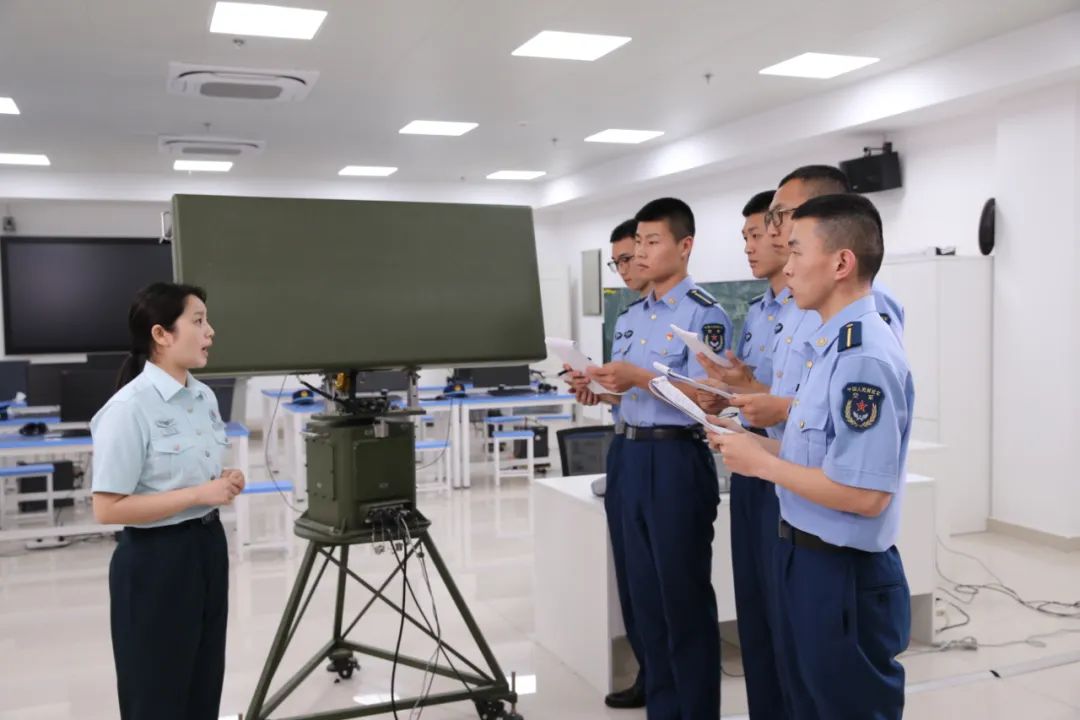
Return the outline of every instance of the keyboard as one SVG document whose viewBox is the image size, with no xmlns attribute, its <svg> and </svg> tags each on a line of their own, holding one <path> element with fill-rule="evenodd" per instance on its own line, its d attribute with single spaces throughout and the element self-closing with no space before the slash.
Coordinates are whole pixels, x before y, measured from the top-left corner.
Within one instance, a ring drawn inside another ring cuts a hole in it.
<svg viewBox="0 0 1080 720">
<path fill-rule="evenodd" d="M 510 387 L 508 388 L 498 388 L 489 390 L 488 395 L 495 397 L 506 397 L 528 395 L 532 395 L 536 393 L 536 390 L 530 387 Z"/>
</svg>

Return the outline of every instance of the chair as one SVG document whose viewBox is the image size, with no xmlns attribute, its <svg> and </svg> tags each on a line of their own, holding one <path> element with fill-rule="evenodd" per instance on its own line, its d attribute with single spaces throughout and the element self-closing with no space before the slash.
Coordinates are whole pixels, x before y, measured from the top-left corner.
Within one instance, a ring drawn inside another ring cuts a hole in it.
<svg viewBox="0 0 1080 720">
<path fill-rule="evenodd" d="M 433 440 L 416 440 L 415 445 L 416 455 L 422 458 L 425 453 L 436 453 L 435 459 L 429 463 L 424 463 L 422 467 L 435 465 L 435 483 L 420 483 L 416 485 L 417 490 L 435 490 L 444 488 L 448 490 L 452 489 L 451 480 L 451 466 L 449 444 L 446 440 Z"/>
<path fill-rule="evenodd" d="M 281 525 L 280 533 L 256 541 L 252 538 L 250 501 L 252 496 L 284 493 L 291 503 L 295 497 L 293 483 L 283 480 L 259 482 L 248 482 L 242 492 L 234 499 L 238 544 L 238 556 L 242 561 L 250 550 L 269 548 L 285 550 L 286 555 L 291 554 L 294 517 L 292 508 L 281 498 L 273 498 L 273 502 L 279 503 Z"/>
<path fill-rule="evenodd" d="M 606 459 L 609 447 L 614 439 L 615 429 L 614 425 L 576 427 L 560 430 L 556 433 L 563 476 L 594 474 L 606 472 Z"/>
<path fill-rule="evenodd" d="M 495 486 L 500 488 L 502 477 L 527 477 L 531 483 L 534 477 L 534 443 L 535 437 L 532 430 L 512 430 L 510 431 L 497 431 L 493 433 L 492 440 L 495 446 Z M 499 450 L 501 442 L 514 442 L 523 441 L 526 445 L 526 458 L 506 458 L 506 466 Z"/>
</svg>

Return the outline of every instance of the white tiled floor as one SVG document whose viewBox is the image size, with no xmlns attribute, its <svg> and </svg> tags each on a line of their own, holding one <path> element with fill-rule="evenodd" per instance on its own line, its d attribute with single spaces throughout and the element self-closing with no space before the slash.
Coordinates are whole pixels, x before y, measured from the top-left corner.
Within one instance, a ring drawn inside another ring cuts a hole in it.
<svg viewBox="0 0 1080 720">
<path fill-rule="evenodd" d="M 21 554 L 17 546 L 0 546 L 0 572 L 0 720 L 110 720 L 117 717 L 108 622 L 107 565 L 114 543 L 97 540 L 58 550 Z M 598 693 L 533 642 L 533 597 L 544 590 L 533 585 L 529 489 L 523 480 L 510 480 L 498 491 L 485 478 L 476 478 L 472 490 L 421 494 L 421 509 L 433 520 L 433 536 L 504 670 L 535 681 L 536 693 L 524 695 L 518 709 L 528 720 L 595 720 L 599 718 L 644 719 L 644 712 L 606 710 Z M 908 718 L 1061 720 L 1080 717 L 1080 661 L 1000 680 L 989 673 L 1038 658 L 1080 659 L 1080 634 L 1062 634 L 1034 643 L 907 656 L 909 681 Z M 233 561 L 227 673 L 222 706 L 223 715 L 245 711 L 299 562 L 302 545 L 298 540 L 296 552 L 287 560 L 279 553 L 256 553 L 246 562 Z M 1073 600 L 1080 598 L 1080 557 L 986 533 L 953 539 L 949 545 L 980 557 L 1027 598 Z M 1043 617 L 1000 595 L 982 594 L 966 610 L 973 616 L 969 626 L 941 634 L 942 641 L 971 635 L 984 644 L 1002 643 L 1067 629 L 1080 630 L 1080 621 Z M 350 680 L 334 684 L 331 675 L 319 669 L 281 710 L 289 714 L 351 705 L 355 696 L 386 694 L 390 691 L 390 664 L 361 658 L 363 669 Z M 282 667 L 287 675 L 329 636 L 332 613 L 332 583 L 324 581 Z M 377 606 L 352 636 L 362 642 L 392 648 L 397 634 L 396 615 Z M 445 638 L 473 659 L 464 625 L 454 612 L 448 595 L 437 587 L 436 596 Z M 974 562 L 942 551 L 941 570 L 959 582 L 984 582 L 990 579 Z M 375 556 L 369 547 L 354 550 L 352 568 L 372 580 L 388 567 L 390 553 Z M 747 712 L 741 679 L 723 678 L 723 715 L 737 717 Z M 433 720 L 477 717 L 468 705 L 426 709 L 422 715 Z M 407 628 L 402 650 L 417 656 L 429 655 L 434 643 Z M 419 672 L 399 671 L 397 693 L 408 697 L 420 688 Z M 739 673 L 738 652 L 725 645 L 725 671 Z M 370 596 L 358 588 L 350 593 L 348 607 L 355 611 Z M 418 567 L 409 573 L 421 603 L 427 604 Z M 455 689 L 454 682 L 437 680 L 434 691 Z M 940 625 L 961 619 L 951 607 Z M 389 591 L 400 600 L 400 584 L 394 582 Z"/>
</svg>

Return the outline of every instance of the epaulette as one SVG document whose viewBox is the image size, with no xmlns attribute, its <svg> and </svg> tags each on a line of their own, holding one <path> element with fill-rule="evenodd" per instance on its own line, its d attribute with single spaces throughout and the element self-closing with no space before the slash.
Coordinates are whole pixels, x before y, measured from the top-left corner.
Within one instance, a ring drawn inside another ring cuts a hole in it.
<svg viewBox="0 0 1080 720">
<path fill-rule="evenodd" d="M 749 308 L 759 304 L 764 298 L 764 293 L 763 293 L 749 300 L 748 302 Z"/>
<path fill-rule="evenodd" d="M 646 298 L 646 296 L 642 296 L 625 307 L 619 314 L 620 316 L 627 313 L 631 307 L 643 302 Z"/>
<path fill-rule="evenodd" d="M 892 319 L 891 321 L 891 316 L 887 313 L 881 312 L 883 313 L 879 313 L 880 317 L 886 322 L 884 323 L 891 325 Z"/>
<path fill-rule="evenodd" d="M 862 345 L 861 334 L 862 324 L 858 321 L 854 321 L 846 324 L 841 328 L 838 339 L 838 352 L 842 352 Z"/>
<path fill-rule="evenodd" d="M 699 304 L 705 307 L 711 307 L 717 304 L 717 300 L 704 290 L 695 287 L 688 291 L 687 295 Z"/>
</svg>

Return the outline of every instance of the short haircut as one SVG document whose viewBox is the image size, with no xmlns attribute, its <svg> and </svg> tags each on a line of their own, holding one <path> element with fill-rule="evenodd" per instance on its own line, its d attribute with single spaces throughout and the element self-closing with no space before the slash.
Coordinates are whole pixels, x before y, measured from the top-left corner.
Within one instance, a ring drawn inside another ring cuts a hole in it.
<svg viewBox="0 0 1080 720">
<path fill-rule="evenodd" d="M 826 165 L 807 165 L 799 168 L 790 173 L 782 179 L 778 186 L 782 187 L 789 182 L 797 180 L 804 182 L 808 187 L 811 197 L 816 197 L 822 195 L 846 193 L 851 192 L 851 187 L 847 175 L 837 167 Z"/>
<path fill-rule="evenodd" d="M 634 239 L 636 235 L 637 220 L 633 219 L 628 219 L 621 223 L 612 231 L 610 240 L 612 244 L 624 239 Z"/>
<path fill-rule="evenodd" d="M 867 282 L 872 281 L 880 269 L 883 259 L 884 247 L 879 214 L 871 201 L 861 195 L 847 193 L 820 196 L 807 201 L 793 212 L 792 219 L 813 219 L 817 221 L 817 230 L 824 241 L 826 248 L 831 251 L 850 249 L 858 260 L 858 279 Z"/>
<path fill-rule="evenodd" d="M 742 211 L 742 214 L 746 219 L 752 215 L 764 213 L 769 209 L 775 194 L 775 190 L 767 190 L 756 194 L 747 202 Z"/>
<path fill-rule="evenodd" d="M 646 204 L 635 216 L 635 222 L 653 222 L 664 220 L 677 241 L 689 236 L 694 236 L 696 231 L 694 216 L 690 207 L 684 202 L 676 198 L 667 197 L 654 200 Z"/>
</svg>

